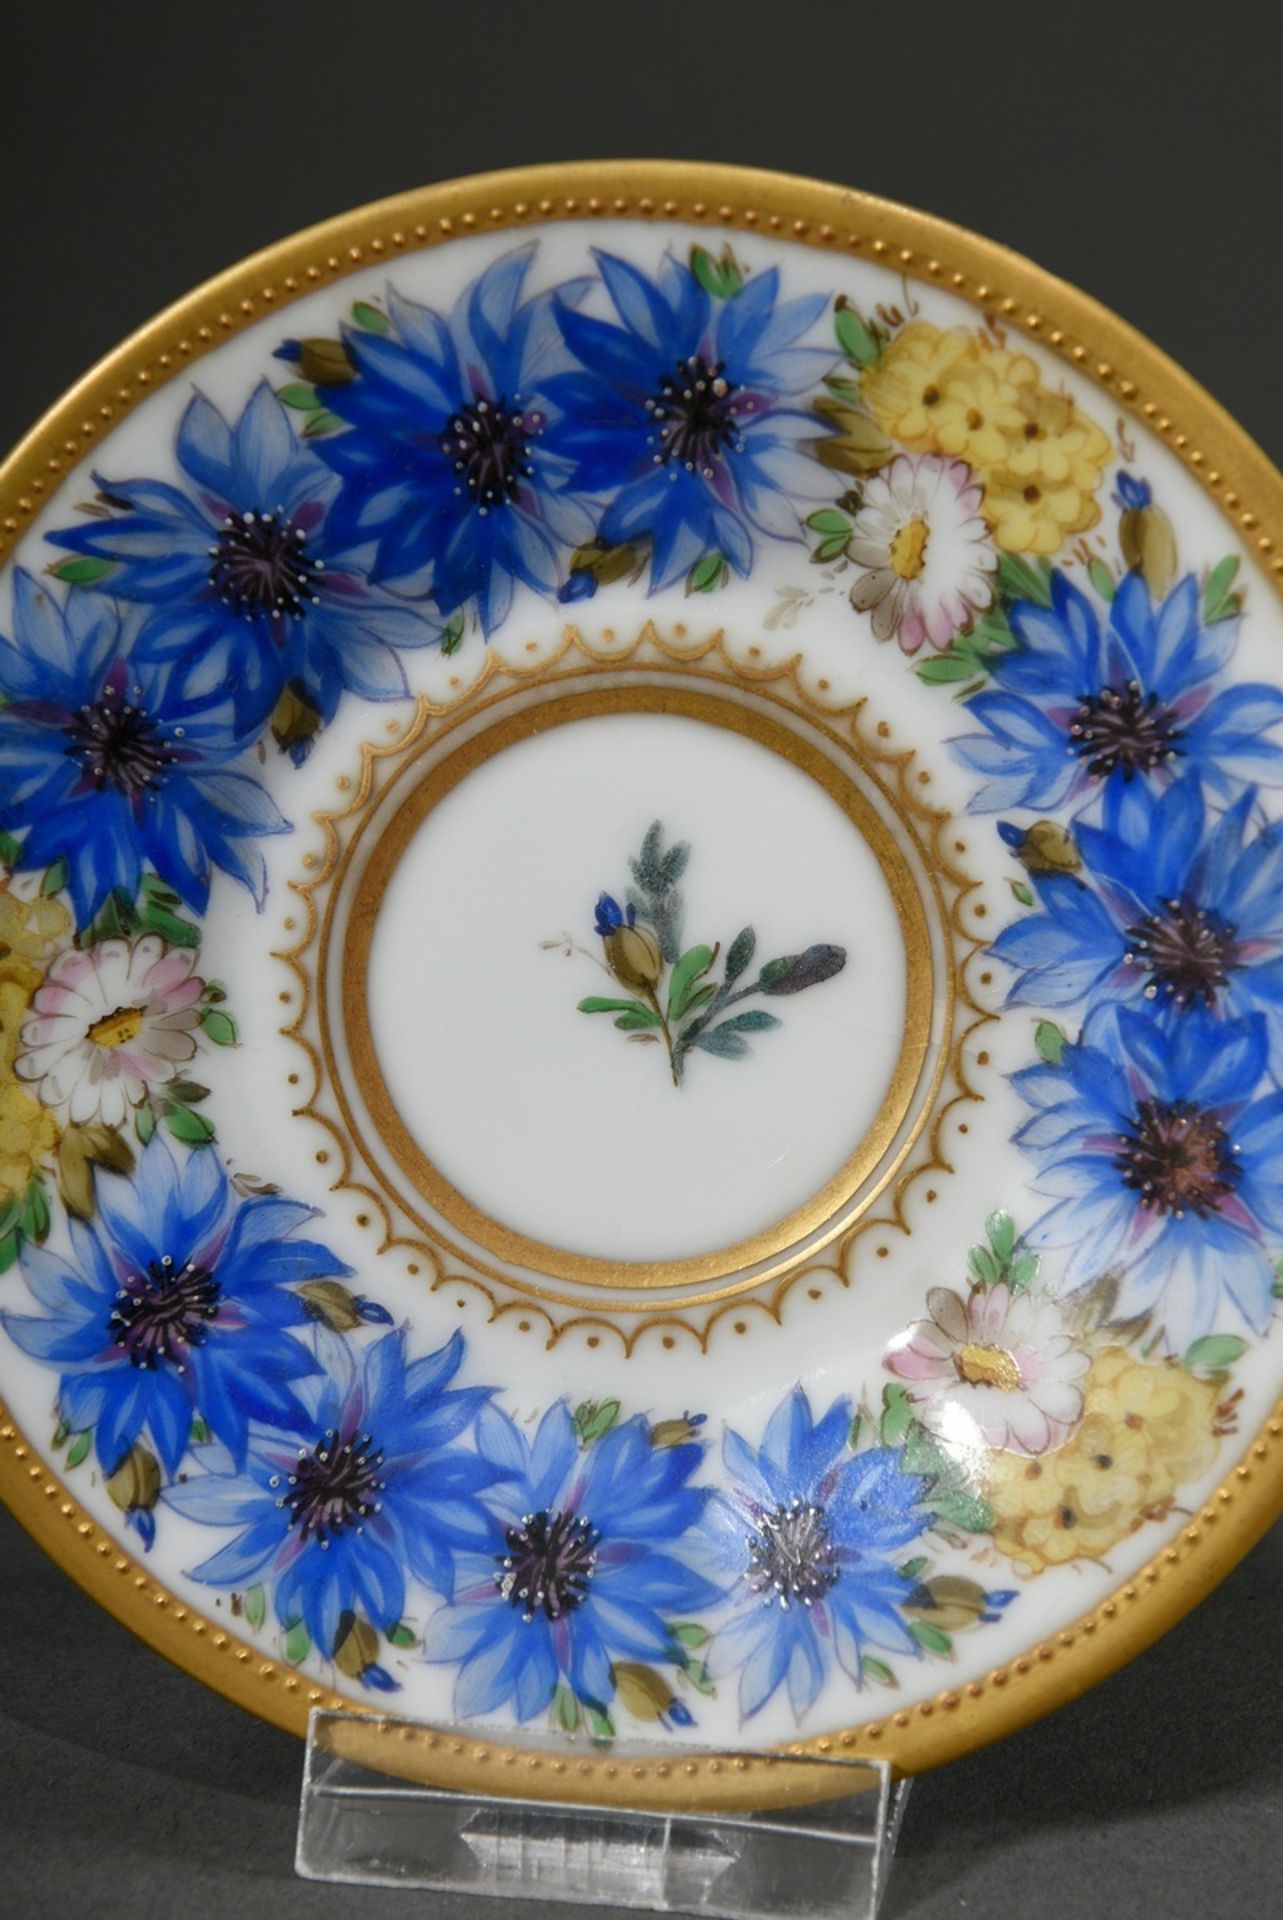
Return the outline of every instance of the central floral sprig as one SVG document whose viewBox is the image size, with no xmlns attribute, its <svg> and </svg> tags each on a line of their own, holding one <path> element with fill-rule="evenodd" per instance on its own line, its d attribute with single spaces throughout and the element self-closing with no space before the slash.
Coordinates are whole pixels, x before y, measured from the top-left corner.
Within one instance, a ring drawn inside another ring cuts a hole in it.
<svg viewBox="0 0 1283 1920">
<path fill-rule="evenodd" d="M 722 951 L 720 943 L 683 946 L 684 901 L 678 885 L 690 860 L 690 844 L 680 841 L 664 851 L 661 824 L 657 819 L 647 831 L 638 857 L 629 863 L 633 879 L 622 906 L 610 893 L 600 893 L 595 909 L 595 930 L 603 942 L 604 970 L 634 998 L 592 995 L 577 1003 L 581 1013 L 613 1013 L 615 1026 L 633 1041 L 665 1046 L 674 1087 L 681 1085 L 688 1055 L 695 1049 L 725 1059 L 743 1058 L 751 1051 L 747 1036 L 779 1027 L 779 1017 L 759 1007 L 732 1013 L 729 1009 L 756 994 L 776 998 L 797 993 L 837 975 L 847 963 L 844 947 L 823 943 L 767 961 L 748 979 L 757 944 L 753 926 L 743 928 L 727 948 L 720 982 L 710 977 Z M 567 952 L 579 950 L 568 940 L 545 943 Z"/>
</svg>

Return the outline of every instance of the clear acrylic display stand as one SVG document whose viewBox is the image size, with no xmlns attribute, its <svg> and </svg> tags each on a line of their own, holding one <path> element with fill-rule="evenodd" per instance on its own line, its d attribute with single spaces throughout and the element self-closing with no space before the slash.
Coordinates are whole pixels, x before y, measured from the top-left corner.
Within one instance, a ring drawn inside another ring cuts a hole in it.
<svg viewBox="0 0 1283 1920">
<path fill-rule="evenodd" d="M 318 1709 L 311 1714 L 296 1852 L 296 1871 L 310 1879 L 514 1898 L 555 1899 L 617 1908 L 763 1920 L 874 1920 L 885 1888 L 910 1783 L 893 1781 L 885 1761 L 663 1748 L 675 1771 L 690 1753 L 728 1770 L 749 1767 L 771 1808 L 752 1812 L 653 1811 L 464 1792 L 403 1778 L 377 1763 L 389 1743 L 420 1741 L 427 1730 L 417 1723 Z M 609 1753 L 624 1774 L 630 1761 L 657 1755 L 658 1748 L 615 1743 Z"/>
</svg>

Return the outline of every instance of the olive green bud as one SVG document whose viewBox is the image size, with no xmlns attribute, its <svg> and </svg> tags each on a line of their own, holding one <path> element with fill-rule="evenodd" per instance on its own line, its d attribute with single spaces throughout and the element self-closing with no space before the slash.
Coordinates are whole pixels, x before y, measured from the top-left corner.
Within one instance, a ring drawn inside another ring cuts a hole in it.
<svg viewBox="0 0 1283 1920">
<path fill-rule="evenodd" d="M 365 1323 L 355 1296 L 341 1283 L 331 1280 L 318 1280 L 305 1283 L 297 1287 L 297 1293 L 306 1302 L 309 1316 L 321 1322 L 332 1331 L 338 1333 L 351 1332 Z"/>
<path fill-rule="evenodd" d="M 1178 559 L 1174 530 L 1168 516 L 1149 500 L 1144 504 L 1125 508 L 1120 517 L 1120 548 L 1128 569 L 1140 573 L 1155 600 L 1165 598 L 1177 575 Z"/>
<path fill-rule="evenodd" d="M 341 1672 L 351 1679 L 359 1679 L 377 1660 L 379 1645 L 378 1635 L 366 1621 L 355 1615 L 345 1615 L 340 1625 L 340 1638 L 334 1654 L 335 1663 Z"/>
<path fill-rule="evenodd" d="M 1071 835 L 1064 827 L 1049 819 L 1041 819 L 1023 831 L 1016 829 L 1016 837 L 1011 841 L 1013 852 L 1030 874 L 1075 874 L 1081 870 L 1082 858 Z"/>
<path fill-rule="evenodd" d="M 657 939 L 649 930 L 638 926 L 620 925 L 604 937 L 605 959 L 617 982 L 631 991 L 650 991 L 656 986 L 663 970 L 663 962 Z"/>
<path fill-rule="evenodd" d="M 906 1613 L 945 1630 L 955 1630 L 974 1625 L 989 1607 L 988 1595 L 978 1584 L 961 1576 L 941 1575 L 919 1587 L 903 1606 Z"/>
<path fill-rule="evenodd" d="M 298 342 L 297 362 L 304 377 L 317 385 L 336 385 L 349 383 L 355 376 L 355 368 L 342 342 L 333 338 L 311 337 Z"/>
<path fill-rule="evenodd" d="M 649 1436 L 652 1447 L 659 1449 L 673 1448 L 687 1443 L 697 1438 L 698 1426 L 687 1416 L 660 1421 L 651 1427 Z"/>
<path fill-rule="evenodd" d="M 114 1503 L 123 1512 L 149 1511 L 155 1507 L 160 1492 L 161 1476 L 158 1461 L 150 1451 L 135 1444 L 107 1480 L 107 1490 Z"/>
<path fill-rule="evenodd" d="M 633 1718 L 643 1721 L 659 1721 L 674 1705 L 674 1691 L 660 1673 L 642 1664 L 631 1662 L 622 1662 L 614 1665 L 612 1670 L 619 1699 L 626 1710 Z"/>
</svg>

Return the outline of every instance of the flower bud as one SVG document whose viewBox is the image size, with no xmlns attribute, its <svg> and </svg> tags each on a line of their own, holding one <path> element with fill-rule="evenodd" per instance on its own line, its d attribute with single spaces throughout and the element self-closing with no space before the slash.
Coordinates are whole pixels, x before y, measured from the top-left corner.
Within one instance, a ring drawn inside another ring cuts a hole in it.
<svg viewBox="0 0 1283 1920">
<path fill-rule="evenodd" d="M 646 991 L 655 988 L 663 970 L 663 961 L 656 937 L 646 928 L 623 925 L 616 928 L 604 938 L 605 957 L 610 970 L 621 985 L 632 991 Z"/>
<path fill-rule="evenodd" d="M 309 1318 L 320 1322 L 337 1334 L 351 1332 L 363 1324 L 363 1317 L 357 1299 L 348 1288 L 334 1280 L 315 1280 L 300 1285 L 297 1289 Z"/>
<path fill-rule="evenodd" d="M 960 1576 L 941 1575 L 918 1587 L 904 1604 L 905 1613 L 946 1630 L 955 1630 L 973 1625 L 986 1613 L 990 1601 L 986 1591 L 973 1581 Z"/>
<path fill-rule="evenodd" d="M 315 337 L 300 340 L 297 361 L 304 378 L 319 386 L 346 384 L 355 377 L 355 368 L 342 342 L 336 339 Z"/>
<path fill-rule="evenodd" d="M 631 1662 L 622 1662 L 614 1665 L 612 1671 L 620 1701 L 633 1718 L 644 1721 L 660 1721 L 676 1702 L 672 1688 L 660 1673 L 642 1664 Z"/>
<path fill-rule="evenodd" d="M 1166 514 L 1154 505 L 1148 484 L 1124 473 L 1120 477 L 1117 498 L 1122 509 L 1120 520 L 1120 549 L 1129 570 L 1139 572 L 1154 599 L 1164 598 L 1175 580 L 1178 560 L 1174 530 Z"/>
<path fill-rule="evenodd" d="M 649 1436 L 652 1447 L 659 1449 L 672 1448 L 686 1444 L 698 1438 L 698 1429 L 707 1416 L 686 1414 L 681 1417 L 662 1420 L 651 1427 Z"/>
<path fill-rule="evenodd" d="M 339 1638 L 334 1653 L 334 1661 L 339 1670 L 351 1679 L 360 1679 L 377 1661 L 379 1646 L 378 1635 L 370 1625 L 358 1616 L 345 1614 L 340 1624 Z"/>
<path fill-rule="evenodd" d="M 1056 874 L 1071 875 L 1080 871 L 1082 864 L 1081 855 L 1071 835 L 1064 827 L 1049 819 L 1041 819 L 1025 830 L 1003 821 L 999 823 L 999 833 L 1030 874 Z"/>
<path fill-rule="evenodd" d="M 135 1444 L 107 1480 L 107 1490 L 114 1503 L 123 1512 L 148 1512 L 155 1507 L 159 1495 L 161 1480 L 159 1464 L 154 1455 L 144 1447 Z"/>
</svg>

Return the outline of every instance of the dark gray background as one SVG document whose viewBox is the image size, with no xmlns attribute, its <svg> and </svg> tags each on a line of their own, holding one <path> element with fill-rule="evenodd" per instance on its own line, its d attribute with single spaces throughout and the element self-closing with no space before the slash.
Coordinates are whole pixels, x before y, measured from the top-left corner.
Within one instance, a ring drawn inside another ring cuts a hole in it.
<svg viewBox="0 0 1283 1920">
<path fill-rule="evenodd" d="M 29 0 L 0 27 L 0 151 L 5 269 L 0 287 L 0 446 L 18 436 L 73 378 L 154 310 L 255 247 L 365 200 L 487 166 L 609 155 L 708 158 L 814 174 L 925 207 L 1018 248 L 1110 304 L 1178 358 L 1283 461 L 1283 255 L 1279 252 L 1283 143 L 1276 8 L 1262 3 L 1190 10 L 1191 25 L 1139 0 L 1061 8 L 978 4 L 560 5 L 293 0 L 292 4 L 61 6 Z M 918 1783 L 887 1908 L 894 1920 L 1155 1914 L 1168 1918 L 1278 1912 L 1283 1849 L 1282 1534 L 1277 1528 L 1198 1613 L 1119 1677 L 1041 1726 Z M 0 1516 L 0 1897 L 11 1920 L 47 1914 L 222 1917 L 269 1910 L 276 1920 L 407 1914 L 424 1906 L 409 1895 L 309 1887 L 291 1879 L 292 1832 L 302 1749 L 181 1676 L 98 1611 Z"/>
</svg>

